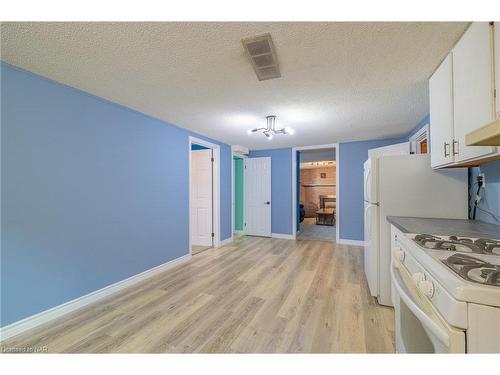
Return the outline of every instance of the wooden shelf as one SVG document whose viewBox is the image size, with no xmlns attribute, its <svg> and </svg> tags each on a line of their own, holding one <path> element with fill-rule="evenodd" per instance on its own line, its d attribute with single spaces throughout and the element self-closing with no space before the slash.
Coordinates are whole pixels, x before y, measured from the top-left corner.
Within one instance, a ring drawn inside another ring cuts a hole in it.
<svg viewBox="0 0 500 375">
<path fill-rule="evenodd" d="M 500 146 L 500 119 L 497 119 L 489 124 L 467 134 L 466 137 L 466 145 L 471 146 Z"/>
</svg>

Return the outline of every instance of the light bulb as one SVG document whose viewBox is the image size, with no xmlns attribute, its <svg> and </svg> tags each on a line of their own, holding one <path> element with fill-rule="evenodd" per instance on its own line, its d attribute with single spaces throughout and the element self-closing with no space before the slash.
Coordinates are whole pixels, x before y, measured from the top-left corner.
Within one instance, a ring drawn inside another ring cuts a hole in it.
<svg viewBox="0 0 500 375">
<path fill-rule="evenodd" d="M 295 132 L 295 130 L 289 127 L 285 127 L 285 129 L 284 129 L 286 134 L 293 135 Z"/>
</svg>

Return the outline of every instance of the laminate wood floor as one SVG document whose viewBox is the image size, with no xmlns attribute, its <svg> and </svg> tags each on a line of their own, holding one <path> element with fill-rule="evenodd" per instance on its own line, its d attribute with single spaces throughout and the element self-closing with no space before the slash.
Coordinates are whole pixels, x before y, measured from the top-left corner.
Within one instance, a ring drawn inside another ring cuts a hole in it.
<svg viewBox="0 0 500 375">
<path fill-rule="evenodd" d="M 204 246 L 192 245 L 192 249 L 191 251 L 192 255 L 195 255 L 207 250 L 213 247 L 211 246 Z"/>
<path fill-rule="evenodd" d="M 379 306 L 369 294 L 363 271 L 363 251 L 361 247 L 339 245 L 328 241 L 290 240 L 244 237 L 239 237 L 231 245 L 202 252 L 187 262 L 95 304 L 2 343 L 3 347 L 46 347 L 48 352 L 93 353 L 121 352 L 126 353 L 144 352 L 161 353 L 165 352 L 184 353 L 196 352 L 209 353 L 275 353 L 394 352 L 393 309 Z"/>
<path fill-rule="evenodd" d="M 315 218 L 304 218 L 304 220 L 301 224 L 301 228 L 299 236 L 298 235 L 299 240 L 321 240 L 336 241 L 336 226 L 318 225 L 315 222 Z"/>
</svg>

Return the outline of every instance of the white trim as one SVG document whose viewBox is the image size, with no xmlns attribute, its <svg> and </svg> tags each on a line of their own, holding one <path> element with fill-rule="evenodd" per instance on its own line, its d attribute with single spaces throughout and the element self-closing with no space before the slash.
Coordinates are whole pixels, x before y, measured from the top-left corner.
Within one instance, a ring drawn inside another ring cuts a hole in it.
<svg viewBox="0 0 500 375">
<path fill-rule="evenodd" d="M 232 205 L 231 206 L 231 215 L 232 219 L 231 234 L 231 238 L 236 234 L 245 234 L 244 231 L 245 228 L 241 231 L 234 230 L 235 225 L 235 221 L 234 210 L 235 212 L 234 191 L 235 188 L 234 183 L 234 158 L 235 156 L 239 158 L 244 159 L 248 157 L 248 155 L 242 154 L 234 151 L 233 148 L 237 146 L 232 146 L 231 147 L 231 201 Z M 245 214 L 245 208 L 243 203 L 243 219 Z"/>
<path fill-rule="evenodd" d="M 292 234 L 287 234 L 275 233 L 271 233 L 271 237 L 273 238 L 280 239 L 294 240 L 297 238 Z"/>
<path fill-rule="evenodd" d="M 233 237 L 229 237 L 229 238 L 223 240 L 219 242 L 218 246 L 216 247 L 222 247 L 227 245 L 233 242 Z"/>
<path fill-rule="evenodd" d="M 420 142 L 424 140 L 425 139 L 429 140 L 429 124 L 427 123 L 413 135 L 409 138 L 410 149 L 410 153 L 411 151 L 415 151 L 416 155 L 421 153 L 420 146 Z M 429 143 L 428 145 L 428 153 L 429 151 Z"/>
<path fill-rule="evenodd" d="M 297 196 L 296 198 L 297 190 L 296 186 L 297 182 L 296 168 L 297 169 L 296 151 L 323 149 L 328 148 L 334 148 L 335 152 L 336 168 L 336 240 L 339 241 L 340 231 L 339 232 L 340 224 L 340 194 L 339 173 L 340 165 L 339 161 L 340 157 L 339 146 L 338 142 L 332 144 L 328 144 L 312 146 L 292 147 L 292 227 L 292 235 L 294 239 L 297 237 Z"/>
<path fill-rule="evenodd" d="M 336 242 L 337 244 L 346 245 L 360 246 L 364 246 L 365 245 L 364 241 L 359 240 L 343 239 L 338 239 Z"/>
<path fill-rule="evenodd" d="M 188 209 L 189 225 L 188 224 L 189 230 L 188 232 L 189 236 L 189 254 L 192 254 L 191 231 L 191 217 L 190 219 L 191 211 L 191 182 L 192 178 L 191 163 L 191 150 L 192 144 L 202 145 L 208 148 L 212 149 L 214 161 L 213 166 L 213 225 L 214 234 L 213 247 L 219 247 L 220 235 L 220 146 L 216 144 L 191 136 L 189 136 L 188 148 L 189 160 L 189 205 Z"/>
<path fill-rule="evenodd" d="M 170 261 L 125 279 L 75 299 L 54 307 L 16 322 L 4 327 L 0 327 L 0 341 L 2 341 L 27 331 L 41 325 L 79 309 L 80 309 L 127 288 L 167 270 L 179 265 L 189 260 L 192 256 L 188 254 Z"/>
</svg>

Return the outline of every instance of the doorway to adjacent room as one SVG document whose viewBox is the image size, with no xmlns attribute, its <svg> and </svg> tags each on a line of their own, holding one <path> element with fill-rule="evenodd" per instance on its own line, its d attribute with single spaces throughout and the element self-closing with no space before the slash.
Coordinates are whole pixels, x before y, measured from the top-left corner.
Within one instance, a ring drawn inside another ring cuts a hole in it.
<svg viewBox="0 0 500 375">
<path fill-rule="evenodd" d="M 244 157 L 234 155 L 233 158 L 233 236 L 238 236 L 244 234 Z"/>
<path fill-rule="evenodd" d="M 296 204 L 297 216 L 296 221 L 297 239 L 302 240 L 318 240 L 335 241 L 337 237 L 337 221 L 338 217 L 337 204 L 337 170 L 336 149 L 333 144 L 328 147 L 296 149 Z"/>
</svg>

